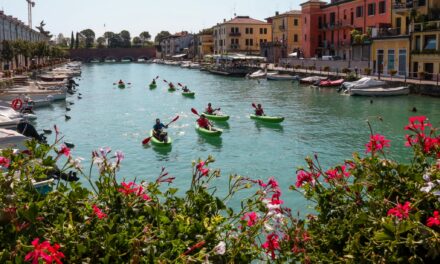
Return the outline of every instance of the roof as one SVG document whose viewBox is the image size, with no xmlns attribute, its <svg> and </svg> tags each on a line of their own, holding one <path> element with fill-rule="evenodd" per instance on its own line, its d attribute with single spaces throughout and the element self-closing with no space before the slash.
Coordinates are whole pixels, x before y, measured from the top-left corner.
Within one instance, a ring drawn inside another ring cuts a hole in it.
<svg viewBox="0 0 440 264">
<path fill-rule="evenodd" d="M 301 10 L 293 10 L 283 13 L 277 15 L 277 14 L 271 17 L 266 18 L 266 20 L 269 19 L 278 18 L 291 15 L 301 15 Z"/>
<path fill-rule="evenodd" d="M 230 20 L 223 23 L 221 24 L 262 24 L 267 25 L 268 23 L 263 21 L 252 18 L 251 18 L 248 16 L 238 16 Z"/>
<path fill-rule="evenodd" d="M 309 3 L 315 3 L 324 4 L 328 4 L 328 3 L 323 1 L 317 0 L 310 0 L 306 2 L 300 4 L 300 6 L 302 6 Z"/>
</svg>

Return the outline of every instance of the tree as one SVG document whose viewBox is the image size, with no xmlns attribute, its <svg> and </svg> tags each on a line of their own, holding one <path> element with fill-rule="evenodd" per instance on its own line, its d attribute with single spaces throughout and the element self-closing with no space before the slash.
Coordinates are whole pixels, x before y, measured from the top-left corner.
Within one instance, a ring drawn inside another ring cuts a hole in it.
<svg viewBox="0 0 440 264">
<path fill-rule="evenodd" d="M 156 35 L 155 40 L 156 43 L 160 42 L 163 38 L 171 36 L 171 34 L 167 31 L 162 31 Z"/>
<path fill-rule="evenodd" d="M 75 40 L 74 35 L 72 30 L 71 34 L 70 47 L 70 49 L 73 49 L 74 47 Z"/>
<path fill-rule="evenodd" d="M 40 22 L 40 26 L 36 26 L 36 27 L 39 31 L 40 33 L 44 35 L 49 39 L 51 39 L 53 35 L 50 34 L 50 31 L 46 31 L 44 28 L 44 27 L 46 24 L 45 25 L 44 20 Z"/>
<path fill-rule="evenodd" d="M 139 36 L 142 41 L 142 46 L 144 46 L 145 41 L 149 41 L 151 38 L 151 36 L 149 32 L 147 31 L 143 31 L 145 32 L 142 32 Z"/>
<path fill-rule="evenodd" d="M 75 49 L 78 49 L 79 47 L 79 35 L 77 31 L 76 35 L 75 44 Z"/>
<path fill-rule="evenodd" d="M 130 32 L 126 30 L 122 30 L 119 35 L 122 39 L 122 47 L 130 47 L 131 45 L 131 39 Z"/>
<path fill-rule="evenodd" d="M 133 46 L 134 46 L 138 47 L 142 45 L 142 41 L 140 37 L 134 37 L 133 40 Z"/>
<path fill-rule="evenodd" d="M 93 30 L 89 29 L 84 29 L 86 30 L 82 30 L 80 33 L 85 36 L 86 40 L 85 41 L 85 46 L 86 48 L 90 48 L 93 47 L 94 42 L 95 38 L 95 32 Z"/>
<path fill-rule="evenodd" d="M 98 43 L 97 47 L 100 48 L 104 48 L 104 43 L 105 45 L 106 39 L 103 37 L 99 37 L 97 40 L 97 45 Z"/>
<path fill-rule="evenodd" d="M 13 58 L 14 58 L 14 51 L 11 45 L 10 41 L 4 40 L 2 43 L 2 48 L 3 46 L 1 53 L 3 59 L 9 64 L 11 63 Z"/>
</svg>

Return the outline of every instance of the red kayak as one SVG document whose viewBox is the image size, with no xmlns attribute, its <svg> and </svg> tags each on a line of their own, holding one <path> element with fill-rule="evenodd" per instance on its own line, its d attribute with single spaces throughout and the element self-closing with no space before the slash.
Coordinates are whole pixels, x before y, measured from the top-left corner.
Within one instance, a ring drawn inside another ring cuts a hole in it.
<svg viewBox="0 0 440 264">
<path fill-rule="evenodd" d="M 327 80 L 323 80 L 319 82 L 319 86 L 321 87 L 325 87 L 340 86 L 344 81 L 344 79 L 341 79 L 337 80 L 333 80 L 335 81 Z"/>
</svg>

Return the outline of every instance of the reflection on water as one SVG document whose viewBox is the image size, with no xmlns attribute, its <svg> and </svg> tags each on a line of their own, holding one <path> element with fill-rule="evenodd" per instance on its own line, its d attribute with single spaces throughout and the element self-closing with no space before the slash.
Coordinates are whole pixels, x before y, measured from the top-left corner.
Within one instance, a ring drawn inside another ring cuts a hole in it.
<svg viewBox="0 0 440 264">
<path fill-rule="evenodd" d="M 284 128 L 282 124 L 278 123 L 271 123 L 255 121 L 255 125 L 258 131 L 261 132 L 262 129 L 270 129 L 276 132 L 282 133 L 284 132 Z"/>
<path fill-rule="evenodd" d="M 204 144 L 206 143 L 214 147 L 218 150 L 221 150 L 222 146 L 223 140 L 221 136 L 219 137 L 211 137 L 207 136 L 199 135 L 198 142 L 200 144 Z"/>
<path fill-rule="evenodd" d="M 210 122 L 214 123 L 215 126 L 220 128 L 223 129 L 230 129 L 230 127 L 229 122 L 222 121 L 224 122 L 218 121 L 214 121 L 216 122 L 211 121 Z"/>
</svg>

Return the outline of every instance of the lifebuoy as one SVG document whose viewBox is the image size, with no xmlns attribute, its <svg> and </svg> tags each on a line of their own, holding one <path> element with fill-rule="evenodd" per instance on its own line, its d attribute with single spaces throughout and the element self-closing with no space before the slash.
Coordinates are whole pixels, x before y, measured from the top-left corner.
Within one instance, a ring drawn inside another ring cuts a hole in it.
<svg viewBox="0 0 440 264">
<path fill-rule="evenodd" d="M 17 98 L 13 100 L 11 104 L 11 107 L 15 110 L 19 110 L 21 109 L 23 105 L 23 101 L 21 99 Z"/>
</svg>

